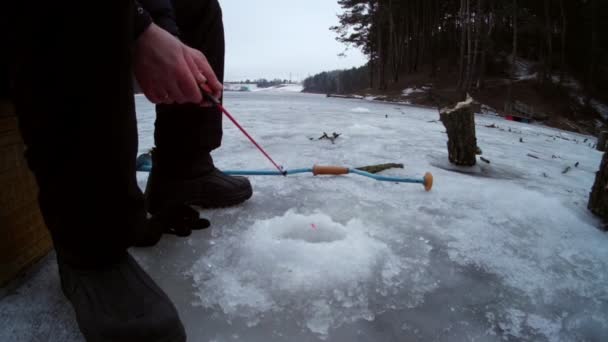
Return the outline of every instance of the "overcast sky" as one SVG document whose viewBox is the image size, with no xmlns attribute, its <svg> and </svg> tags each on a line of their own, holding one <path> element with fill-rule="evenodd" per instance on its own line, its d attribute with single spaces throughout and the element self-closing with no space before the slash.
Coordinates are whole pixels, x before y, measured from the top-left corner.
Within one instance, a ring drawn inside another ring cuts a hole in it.
<svg viewBox="0 0 608 342">
<path fill-rule="evenodd" d="M 344 52 L 345 46 L 335 40 L 336 34 L 328 29 L 338 23 L 337 14 L 341 12 L 336 0 L 220 0 L 223 10 L 224 22 L 226 34 L 226 81 L 235 81 L 247 79 L 265 78 L 270 79 L 275 78 L 288 79 L 291 72 L 293 79 L 302 79 L 308 76 L 322 71 L 348 68 L 365 64 L 366 60 L 360 51 L 352 48 L 346 52 L 347 57 L 338 57 L 338 53 Z"/>
</svg>

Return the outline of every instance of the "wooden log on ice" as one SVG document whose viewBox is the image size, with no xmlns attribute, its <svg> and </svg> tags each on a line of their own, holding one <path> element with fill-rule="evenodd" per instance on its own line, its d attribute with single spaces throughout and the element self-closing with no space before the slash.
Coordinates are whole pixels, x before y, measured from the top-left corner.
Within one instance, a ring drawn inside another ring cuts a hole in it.
<svg viewBox="0 0 608 342">
<path fill-rule="evenodd" d="M 476 163 L 476 152 L 479 150 L 477 145 L 472 97 L 468 97 L 465 101 L 458 103 L 454 108 L 445 108 L 440 111 L 440 119 L 446 128 L 448 137 L 447 145 L 450 162 L 456 165 L 463 166 L 474 166 Z"/>
<path fill-rule="evenodd" d="M 355 95 L 348 95 L 338 94 L 334 94 L 328 93 L 330 94 L 326 94 L 326 97 L 331 98 L 335 98 L 354 99 L 361 99 L 365 98 L 363 96 Z"/>
<path fill-rule="evenodd" d="M 608 131 L 601 131 L 598 136 L 597 144 L 596 149 L 603 152 L 606 151 L 606 146 L 608 139 Z"/>
<path fill-rule="evenodd" d="M 603 219 L 608 221 L 608 153 L 604 153 L 599 170 L 596 174 L 595 181 L 590 194 L 588 205 L 588 209 L 595 214 Z"/>
<path fill-rule="evenodd" d="M 359 170 L 374 174 L 388 169 L 395 168 L 399 168 L 403 169 L 404 165 L 402 164 L 392 163 L 389 163 L 385 164 L 372 165 L 368 166 L 358 167 L 355 169 Z"/>
</svg>

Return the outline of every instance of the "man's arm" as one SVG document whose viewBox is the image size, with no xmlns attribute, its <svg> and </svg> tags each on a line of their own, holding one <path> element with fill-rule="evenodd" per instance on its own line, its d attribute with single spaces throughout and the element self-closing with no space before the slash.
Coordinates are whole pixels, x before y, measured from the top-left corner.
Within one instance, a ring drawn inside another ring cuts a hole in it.
<svg viewBox="0 0 608 342">
<path fill-rule="evenodd" d="M 172 5 L 170 0 L 135 0 L 135 14 L 134 71 L 135 76 L 146 97 L 153 103 L 194 103 L 201 104 L 203 100 L 199 85 L 206 83 L 212 90 L 215 97 L 220 97 L 223 87 L 203 53 L 198 50 L 188 47 L 177 38 L 179 34 Z"/>
<path fill-rule="evenodd" d="M 179 30 L 175 18 L 175 14 L 170 0 L 136 0 L 134 8 L 135 12 L 135 21 L 134 19 L 135 27 L 134 32 L 136 38 L 140 36 L 142 32 L 146 30 L 152 22 L 153 22 L 162 28 L 175 36 L 179 36 Z"/>
</svg>

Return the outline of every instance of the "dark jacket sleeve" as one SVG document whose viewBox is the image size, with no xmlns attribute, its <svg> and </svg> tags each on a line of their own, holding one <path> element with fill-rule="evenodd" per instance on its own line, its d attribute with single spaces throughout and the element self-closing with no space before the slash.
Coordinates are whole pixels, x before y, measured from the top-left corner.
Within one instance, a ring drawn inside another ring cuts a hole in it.
<svg viewBox="0 0 608 342">
<path fill-rule="evenodd" d="M 135 37 L 137 37 L 153 22 L 164 29 L 176 36 L 179 36 L 179 30 L 176 23 L 174 10 L 170 0 L 135 0 L 135 16 L 134 20 L 135 26 Z"/>
</svg>

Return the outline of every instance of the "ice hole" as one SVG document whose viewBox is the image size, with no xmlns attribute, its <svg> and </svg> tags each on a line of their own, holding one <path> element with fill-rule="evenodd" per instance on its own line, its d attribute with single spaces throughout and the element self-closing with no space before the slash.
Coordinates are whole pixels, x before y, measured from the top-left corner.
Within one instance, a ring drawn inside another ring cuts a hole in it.
<svg viewBox="0 0 608 342">
<path fill-rule="evenodd" d="M 345 230 L 337 225 L 331 224 L 321 224 L 298 222 L 299 223 L 290 224 L 283 233 L 279 235 L 279 239 L 298 240 L 310 243 L 328 243 L 346 239 L 346 234 Z"/>
</svg>

